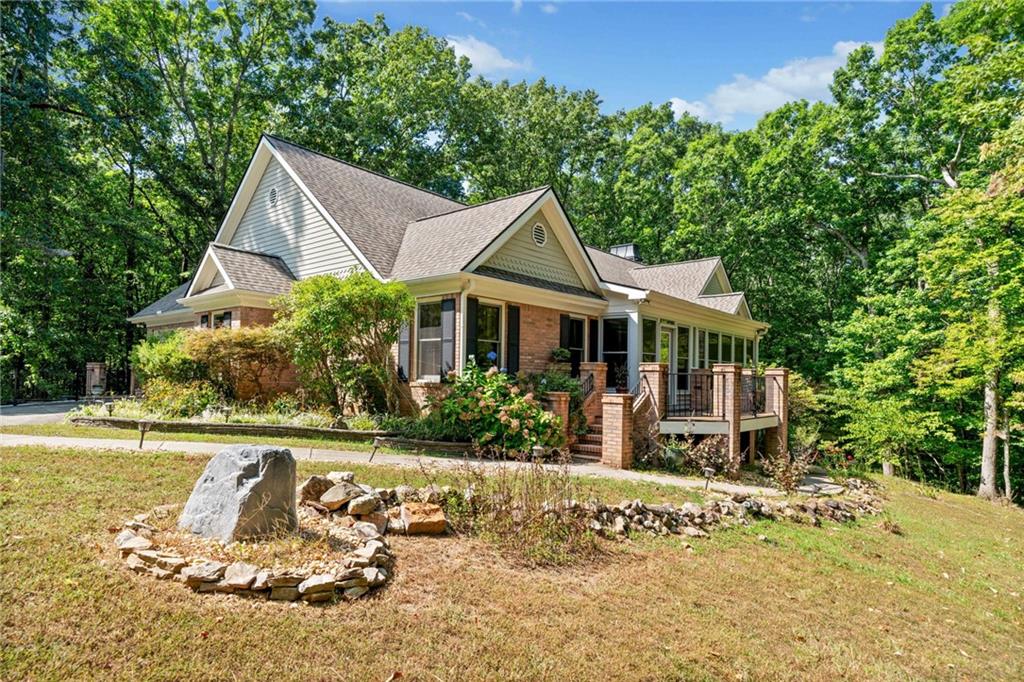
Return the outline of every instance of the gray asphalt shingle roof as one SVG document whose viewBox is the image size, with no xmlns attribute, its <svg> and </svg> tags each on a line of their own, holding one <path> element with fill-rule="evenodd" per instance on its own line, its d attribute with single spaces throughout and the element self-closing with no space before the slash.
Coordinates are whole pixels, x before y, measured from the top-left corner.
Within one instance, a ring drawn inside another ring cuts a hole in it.
<svg viewBox="0 0 1024 682">
<path fill-rule="evenodd" d="M 546 186 L 505 198 L 462 208 L 409 223 L 392 272 L 393 277 L 405 280 L 459 272 L 468 264 L 511 224 L 534 205 L 538 199 L 549 190 Z"/>
<path fill-rule="evenodd" d="M 390 275 L 409 223 L 418 219 L 462 208 L 464 204 L 291 143 L 267 134 L 268 141 L 300 178 L 313 195 L 380 274 L 386 277 Z"/>
<path fill-rule="evenodd" d="M 710 278 L 721 261 L 718 257 L 652 266 L 638 266 L 631 273 L 634 280 L 644 289 L 651 289 L 678 298 L 689 301 L 696 301 Z"/>
<path fill-rule="evenodd" d="M 276 256 L 249 251 L 219 244 L 211 244 L 210 247 L 217 259 L 223 267 L 227 276 L 234 288 L 270 294 L 280 294 L 289 292 L 295 277 L 282 259 Z"/>
<path fill-rule="evenodd" d="M 191 280 L 173 289 L 167 294 L 135 313 L 132 317 L 141 317 L 165 314 L 177 312 L 189 312 L 188 308 L 178 303 L 177 299 L 181 298 L 185 295 L 191 283 Z"/>
<path fill-rule="evenodd" d="M 741 307 L 741 303 L 744 299 L 744 295 L 741 291 L 735 293 L 701 296 L 696 299 L 696 302 L 704 306 L 732 314 L 739 314 Z"/>
</svg>

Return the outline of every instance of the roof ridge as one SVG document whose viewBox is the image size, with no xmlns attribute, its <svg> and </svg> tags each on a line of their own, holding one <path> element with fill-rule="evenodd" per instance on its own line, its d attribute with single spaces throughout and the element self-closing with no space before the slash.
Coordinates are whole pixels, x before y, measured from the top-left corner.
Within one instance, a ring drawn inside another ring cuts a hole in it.
<svg viewBox="0 0 1024 682">
<path fill-rule="evenodd" d="M 649 269 L 679 265 L 703 262 L 706 261 L 721 260 L 721 256 L 710 256 L 710 257 L 665 263 L 659 264 L 639 265 L 634 269 Z"/>
<path fill-rule="evenodd" d="M 465 202 L 447 196 L 433 190 L 427 189 L 385 174 L 336 157 L 295 142 L 274 134 L 263 132 L 262 136 L 279 141 L 342 164 L 350 167 L 408 187 L 465 206 Z"/>
<path fill-rule="evenodd" d="M 416 223 L 448 215 L 466 210 L 472 209 L 506 200 L 511 199 L 542 190 L 550 189 L 551 185 L 543 185 L 534 188 L 503 197 L 500 197 L 476 204 L 467 205 L 447 211 L 418 218 L 410 223 Z"/>
</svg>

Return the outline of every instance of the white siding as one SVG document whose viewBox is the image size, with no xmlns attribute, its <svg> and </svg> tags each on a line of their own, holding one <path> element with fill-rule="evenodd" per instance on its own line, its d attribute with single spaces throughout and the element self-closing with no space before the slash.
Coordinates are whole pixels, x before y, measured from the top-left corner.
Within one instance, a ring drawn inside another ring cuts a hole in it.
<svg viewBox="0 0 1024 682">
<path fill-rule="evenodd" d="M 353 268 L 362 269 L 358 259 L 291 179 L 279 163 L 272 158 L 229 244 L 242 249 L 280 256 L 298 279 L 331 272 L 340 274 Z M 268 197 L 271 188 L 277 188 L 277 202 L 271 207 Z"/>
<path fill-rule="evenodd" d="M 562 284 L 585 288 L 585 287 L 546 219 L 539 212 L 532 217 L 492 256 L 483 265 Z M 539 246 L 534 242 L 532 234 L 533 228 L 538 223 L 543 224 L 547 234 L 547 240 L 544 246 Z"/>
</svg>

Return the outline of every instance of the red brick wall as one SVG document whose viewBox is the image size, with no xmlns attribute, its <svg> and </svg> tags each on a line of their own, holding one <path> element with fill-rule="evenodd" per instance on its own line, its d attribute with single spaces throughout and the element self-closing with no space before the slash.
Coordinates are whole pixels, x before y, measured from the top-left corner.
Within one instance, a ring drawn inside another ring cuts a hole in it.
<svg viewBox="0 0 1024 682">
<path fill-rule="evenodd" d="M 541 372 L 552 362 L 551 351 L 559 346 L 560 336 L 560 311 L 539 306 L 520 304 L 520 371 L 528 373 Z"/>
</svg>

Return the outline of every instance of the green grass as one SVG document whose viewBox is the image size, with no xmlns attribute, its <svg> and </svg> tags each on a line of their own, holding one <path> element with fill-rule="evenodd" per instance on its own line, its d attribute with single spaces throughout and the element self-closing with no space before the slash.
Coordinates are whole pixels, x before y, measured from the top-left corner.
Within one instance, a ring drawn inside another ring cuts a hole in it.
<svg viewBox="0 0 1024 682">
<path fill-rule="evenodd" d="M 688 552 L 679 538 L 643 538 L 627 543 L 586 569 L 531 570 L 506 563 L 487 543 L 462 537 L 392 539 L 398 562 L 395 580 L 372 600 L 322 608 L 242 601 L 224 596 L 194 595 L 183 587 L 127 573 L 111 550 L 112 530 L 122 519 L 161 503 L 184 502 L 206 459 L 171 453 L 0 447 L 0 679 L 118 678 L 123 679 L 383 679 L 400 670 L 406 679 L 980 679 L 1003 680 L 1024 678 L 1024 512 L 946 493 L 924 495 L 919 487 L 896 480 L 889 485 L 887 511 L 905 534 L 887 533 L 874 518 L 846 526 L 815 527 L 769 522 L 717 532 Z M 651 485 L 589 481 L 602 498 L 639 497 L 652 501 L 690 494 Z M 357 480 L 383 485 L 427 480 L 417 469 L 357 465 Z M 299 462 L 299 476 L 341 467 L 337 464 Z"/>
</svg>

